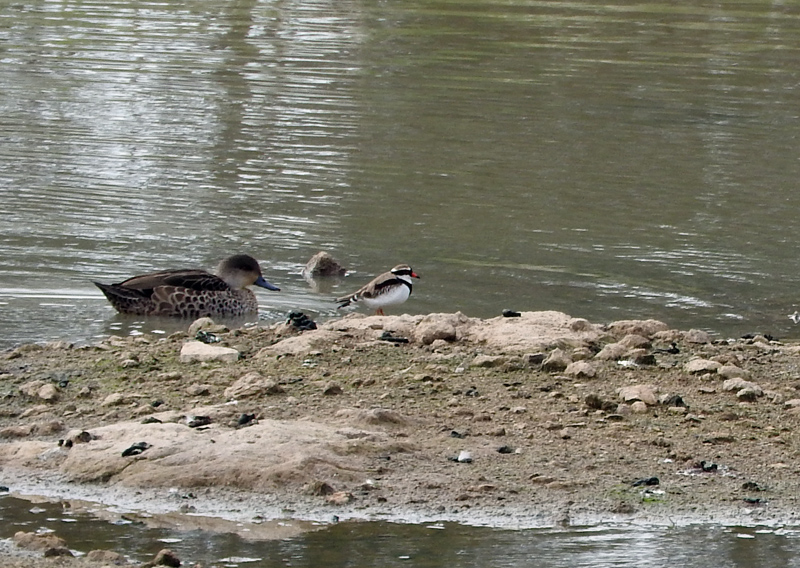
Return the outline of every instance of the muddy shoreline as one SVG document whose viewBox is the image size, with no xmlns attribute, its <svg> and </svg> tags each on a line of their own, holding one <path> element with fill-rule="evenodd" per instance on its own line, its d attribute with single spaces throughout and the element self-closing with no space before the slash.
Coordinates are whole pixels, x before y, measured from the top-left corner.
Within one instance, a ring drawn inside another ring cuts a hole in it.
<svg viewBox="0 0 800 568">
<path fill-rule="evenodd" d="M 556 312 L 525 312 L 518 316 L 479 320 L 459 314 L 384 317 L 351 315 L 303 332 L 290 323 L 230 331 L 211 322 L 196 322 L 190 330 L 167 337 L 115 337 L 78 349 L 66 343 L 21 346 L 0 354 L 0 483 L 17 493 L 130 505 L 133 509 L 239 521 L 380 519 L 407 522 L 440 520 L 508 527 L 550 527 L 614 522 L 663 526 L 696 523 L 786 526 L 800 524 L 797 427 L 800 404 L 800 347 L 761 336 L 724 340 L 697 330 L 677 330 L 653 320 L 597 324 Z"/>
</svg>

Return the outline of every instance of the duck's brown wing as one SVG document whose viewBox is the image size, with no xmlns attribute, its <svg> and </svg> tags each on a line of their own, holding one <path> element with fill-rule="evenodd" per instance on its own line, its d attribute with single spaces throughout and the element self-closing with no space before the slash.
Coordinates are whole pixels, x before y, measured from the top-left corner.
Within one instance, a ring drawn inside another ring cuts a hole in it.
<svg viewBox="0 0 800 568">
<path fill-rule="evenodd" d="M 151 290 L 163 286 L 179 287 L 202 291 L 222 291 L 229 290 L 229 286 L 219 277 L 202 270 L 190 270 L 175 270 L 165 271 L 136 276 L 121 282 L 117 286 L 135 290 Z"/>
</svg>

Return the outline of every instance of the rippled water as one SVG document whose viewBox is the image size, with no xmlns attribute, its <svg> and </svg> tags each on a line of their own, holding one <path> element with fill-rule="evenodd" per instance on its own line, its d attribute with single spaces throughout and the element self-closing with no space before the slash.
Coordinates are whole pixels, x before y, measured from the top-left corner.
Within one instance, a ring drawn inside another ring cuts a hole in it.
<svg viewBox="0 0 800 568">
<path fill-rule="evenodd" d="M 100 548 L 116 550 L 137 561 L 150 560 L 162 547 L 174 550 L 184 563 L 201 562 L 206 566 L 329 568 L 405 567 L 422 568 L 511 568 L 535 567 L 608 568 L 618 566 L 654 567 L 677 566 L 689 568 L 789 568 L 800 566 L 800 540 L 796 529 L 717 527 L 648 528 L 627 526 L 577 527 L 566 529 L 505 530 L 440 523 L 409 525 L 374 522 L 332 524 L 294 537 L 267 541 L 242 538 L 236 535 L 148 527 L 140 521 L 129 522 L 119 518 L 111 522 L 100 520 L 91 510 L 78 512 L 57 503 L 36 503 L 6 496 L 0 498 L 0 538 L 8 538 L 18 531 L 52 532 L 65 539 L 70 547 L 81 553 Z"/>
<path fill-rule="evenodd" d="M 793 2 L 571 2 L 403 0 L 397 2 L 221 0 L 188 3 L 173 1 L 22 0 L 0 3 L 0 307 L 3 329 L 0 345 L 60 337 L 79 339 L 150 326 L 116 316 L 90 281 L 119 279 L 149 270 L 188 266 L 212 267 L 229 252 L 248 252 L 261 259 L 269 278 L 283 287 L 280 294 L 260 293 L 262 319 L 275 320 L 295 307 L 321 318 L 336 314 L 330 296 L 360 285 L 398 262 L 409 262 L 423 278 L 404 309 L 412 313 L 456 310 L 486 318 L 508 307 L 525 310 L 556 309 L 596 321 L 655 316 L 677 327 L 698 327 L 732 335 L 759 329 L 782 337 L 799 335 L 787 317 L 800 303 L 795 263 L 800 247 L 792 223 L 800 202 L 797 142 L 800 123 L 800 5 Z M 297 273 L 318 249 L 329 251 L 355 272 L 331 294 L 315 292 Z"/>
</svg>

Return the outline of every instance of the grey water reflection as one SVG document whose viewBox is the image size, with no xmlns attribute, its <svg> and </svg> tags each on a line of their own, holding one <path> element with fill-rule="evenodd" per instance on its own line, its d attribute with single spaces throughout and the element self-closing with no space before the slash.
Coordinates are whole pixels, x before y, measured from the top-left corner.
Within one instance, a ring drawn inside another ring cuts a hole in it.
<svg viewBox="0 0 800 568">
<path fill-rule="evenodd" d="M 253 568 L 297 567 L 364 568 L 371 566 L 429 568 L 519 568 L 533 566 L 544 568 L 560 566 L 602 568 L 617 566 L 659 567 L 664 566 L 738 568 L 789 568 L 800 565 L 800 542 L 796 529 L 701 527 L 662 528 L 632 526 L 510 530 L 442 523 L 411 525 L 376 522 L 350 522 L 329 525 L 294 537 L 271 540 L 251 540 L 229 533 L 213 533 L 149 527 L 139 521 L 105 521 L 87 511 L 77 512 L 58 503 L 36 503 L 5 495 L 0 500 L 0 538 L 8 538 L 18 531 L 52 532 L 65 539 L 72 549 L 84 553 L 98 548 L 115 550 L 136 561 L 148 560 L 164 546 L 174 550 L 184 563 L 199 562 L 206 566 L 249 566 Z"/>
<path fill-rule="evenodd" d="M 0 304 L 4 329 L 0 345 L 52 338 L 87 339 L 113 331 L 113 313 L 91 283 L 164 268 L 213 265 L 231 252 L 253 253 L 283 290 L 280 295 L 261 295 L 264 320 L 273 321 L 296 307 L 320 318 L 337 314 L 329 295 L 315 292 L 297 274 L 308 257 L 326 249 L 355 271 L 337 294 L 402 261 L 424 276 L 404 310 L 414 313 L 461 310 L 471 316 L 490 317 L 509 307 L 526 310 L 556 309 L 597 321 L 655 316 L 677 327 L 698 327 L 733 335 L 760 329 L 782 337 L 799 335 L 786 316 L 798 307 L 795 263 L 800 247 L 793 230 L 800 168 L 795 149 L 800 115 L 797 62 L 800 48 L 800 4 L 780 2 L 565 2 L 410 0 L 389 3 L 352 0 L 209 0 L 199 3 L 139 0 L 25 0 L 0 4 Z"/>
</svg>

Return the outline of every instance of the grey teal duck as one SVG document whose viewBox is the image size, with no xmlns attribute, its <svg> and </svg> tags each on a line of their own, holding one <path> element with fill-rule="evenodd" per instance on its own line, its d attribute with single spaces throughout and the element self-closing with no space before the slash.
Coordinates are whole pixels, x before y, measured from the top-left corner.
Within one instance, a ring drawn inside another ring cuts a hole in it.
<svg viewBox="0 0 800 568">
<path fill-rule="evenodd" d="M 151 316 L 166 316 L 186 318 L 213 317 L 239 317 L 258 313 L 258 304 L 255 295 L 247 286 L 254 285 L 275 291 L 280 289 L 264 279 L 258 262 L 250 255 L 234 255 L 220 262 L 215 275 L 200 269 L 186 269 L 170 270 L 135 276 L 117 284 L 94 283 L 104 294 L 115 309 L 120 313 Z"/>
</svg>

